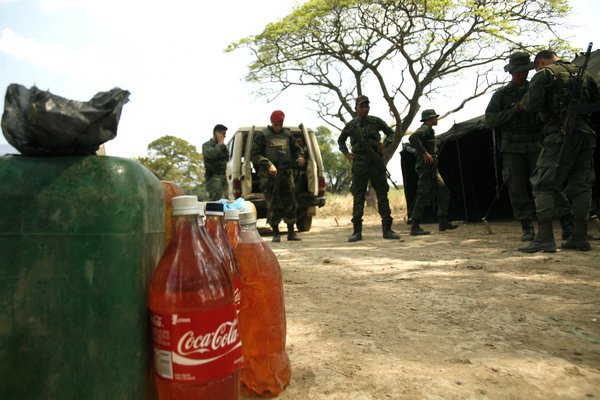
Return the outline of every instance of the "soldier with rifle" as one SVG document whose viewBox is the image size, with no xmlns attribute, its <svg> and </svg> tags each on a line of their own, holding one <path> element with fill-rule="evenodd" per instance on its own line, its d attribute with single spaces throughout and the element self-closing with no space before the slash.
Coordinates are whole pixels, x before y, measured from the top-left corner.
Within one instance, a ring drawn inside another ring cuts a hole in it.
<svg viewBox="0 0 600 400">
<path fill-rule="evenodd" d="M 288 241 L 301 241 L 294 231 L 294 226 L 296 219 L 297 206 L 294 187 L 294 175 L 291 167 L 293 163 L 297 163 L 301 168 L 306 164 L 302 148 L 297 144 L 289 130 L 282 128 L 285 116 L 282 111 L 276 110 L 271 115 L 270 120 L 272 124 L 254 137 L 251 152 L 251 160 L 255 167 L 259 171 L 260 187 L 265 196 L 268 211 L 267 222 L 272 228 L 273 232 L 272 242 L 280 242 L 279 222 L 283 219 L 288 229 L 287 237 Z"/>
<path fill-rule="evenodd" d="M 529 84 L 527 76 L 534 66 L 526 52 L 518 51 L 510 55 L 509 62 L 503 69 L 511 75 L 511 81 L 494 93 L 485 111 L 486 122 L 489 127 L 494 129 L 495 140 L 494 156 L 500 150 L 502 161 L 502 179 L 508 190 L 514 218 L 520 221 L 522 230 L 521 241 L 531 241 L 535 238 L 533 223 L 533 219 L 535 215 L 535 206 L 529 192 L 529 181 L 535 169 L 537 160 L 542 147 L 542 123 L 536 113 L 516 109 L 516 104 L 524 95 L 527 91 Z M 567 239 L 572 228 L 572 220 L 570 214 L 570 205 L 563 192 L 559 192 L 556 200 L 557 212 L 563 228 L 563 238 Z"/>
<path fill-rule="evenodd" d="M 594 103 L 600 99 L 600 95 L 597 84 L 586 71 L 591 47 L 590 43 L 583 65 L 579 66 L 559 59 L 553 50 L 543 50 L 536 55 L 535 62 L 540 71 L 531 80 L 528 91 L 521 101 L 517 102 L 517 109 L 539 113 L 544 124 L 543 133 L 543 147 L 537 162 L 537 169 L 532 179 L 533 191 L 538 219 L 538 232 L 534 240 L 519 250 L 527 253 L 556 251 L 552 222 L 555 206 L 556 195 L 566 186 L 566 192 L 571 201 L 571 213 L 573 217 L 573 231 L 569 238 L 561 244 L 561 248 L 583 251 L 590 250 L 591 246 L 587 239 L 587 223 L 591 198 L 591 185 L 594 179 L 593 155 L 596 143 L 595 134 L 589 123 L 589 115 L 578 114 L 578 108 L 582 105 Z"/>
<path fill-rule="evenodd" d="M 369 97 L 361 95 L 356 98 L 356 118 L 345 125 L 338 139 L 339 149 L 352 164 L 352 179 L 351 190 L 353 197 L 353 233 L 347 241 L 352 242 L 362 240 L 362 222 L 367 186 L 370 181 L 376 193 L 378 210 L 382 221 L 383 239 L 400 239 L 400 235 L 391 230 L 393 221 L 389 204 L 388 195 L 389 187 L 387 181 L 388 173 L 383 158 L 383 149 L 392 143 L 394 132 L 384 121 L 377 117 L 368 115 L 370 108 Z M 345 141 L 350 138 L 352 152 L 349 151 Z M 386 137 L 381 144 L 380 131 L 384 133 Z"/>
<path fill-rule="evenodd" d="M 421 121 L 423 125 L 410 135 L 409 140 L 410 144 L 414 147 L 417 153 L 417 161 L 415 167 L 418 177 L 417 190 L 417 194 L 411 215 L 412 224 L 410 234 L 414 236 L 423 235 L 428 235 L 430 232 L 421 228 L 420 224 L 423 218 L 425 206 L 432 205 L 437 211 L 440 232 L 456 229 L 458 226 L 451 223 L 447 218 L 450 198 L 450 192 L 445 183 L 438 170 L 437 149 L 437 141 L 433 127 L 437 125 L 439 115 L 432 109 L 427 109 L 422 112 Z"/>
</svg>

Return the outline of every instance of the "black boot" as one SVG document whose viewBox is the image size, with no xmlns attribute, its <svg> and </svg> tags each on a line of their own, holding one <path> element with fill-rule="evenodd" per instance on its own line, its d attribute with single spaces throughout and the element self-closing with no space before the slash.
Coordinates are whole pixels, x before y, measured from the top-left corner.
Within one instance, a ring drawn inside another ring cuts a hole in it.
<svg viewBox="0 0 600 400">
<path fill-rule="evenodd" d="M 581 220 L 575 219 L 573 225 L 573 229 L 571 234 L 567 240 L 561 243 L 561 249 L 570 249 L 582 251 L 587 251 L 591 250 L 591 246 L 588 240 L 587 229 L 587 220 Z"/>
<path fill-rule="evenodd" d="M 391 218 L 389 219 L 382 220 L 382 228 L 383 238 L 386 239 L 400 239 L 400 235 L 394 232 L 391 228 L 393 220 Z"/>
<path fill-rule="evenodd" d="M 281 241 L 280 236 L 279 227 L 277 226 L 272 225 L 273 234 L 272 241 L 277 243 Z"/>
<path fill-rule="evenodd" d="M 567 215 L 560 217 L 560 222 L 562 230 L 561 235 L 562 240 L 568 240 L 571 235 L 573 231 L 574 227 L 573 219 L 572 218 L 570 214 L 567 214 Z"/>
<path fill-rule="evenodd" d="M 448 230 L 452 230 L 458 228 L 458 226 L 453 224 L 452 223 L 448 221 L 446 217 L 439 217 L 439 231 L 442 232 Z"/>
<path fill-rule="evenodd" d="M 360 222 L 353 222 L 354 230 L 353 234 L 349 237 L 348 242 L 354 242 L 362 240 L 362 221 Z"/>
<path fill-rule="evenodd" d="M 287 240 L 290 241 L 301 241 L 302 239 L 298 237 L 294 231 L 294 225 L 293 223 L 291 224 L 287 224 L 288 229 Z"/>
<path fill-rule="evenodd" d="M 541 251 L 546 252 L 556 252 L 556 246 L 553 233 L 552 219 L 548 220 L 538 220 L 538 232 L 534 239 L 525 247 L 520 248 L 517 250 L 528 253 L 533 253 Z"/>
<path fill-rule="evenodd" d="M 425 235 L 429 235 L 430 233 L 429 231 L 425 231 L 425 230 L 421 228 L 419 223 L 417 220 L 413 220 L 412 223 L 410 231 L 410 235 L 414 236 Z"/>
<path fill-rule="evenodd" d="M 534 228 L 531 220 L 521 220 L 522 232 L 521 241 L 530 241 L 534 240 L 535 236 Z"/>
</svg>

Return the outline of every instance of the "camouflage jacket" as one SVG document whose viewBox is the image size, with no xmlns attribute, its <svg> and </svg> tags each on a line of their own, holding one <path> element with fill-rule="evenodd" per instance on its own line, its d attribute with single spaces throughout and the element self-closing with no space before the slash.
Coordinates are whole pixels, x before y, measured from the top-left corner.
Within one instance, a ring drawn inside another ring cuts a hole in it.
<svg viewBox="0 0 600 400">
<path fill-rule="evenodd" d="M 485 114 L 486 122 L 489 127 L 500 131 L 500 151 L 516 153 L 537 152 L 541 151 L 541 133 L 543 125 L 537 114 L 521 110 L 517 110 L 515 106 L 518 101 L 522 99 L 529 87 L 528 83 L 521 87 L 516 86 L 511 82 L 498 90 L 494 93 L 486 109 Z"/>
<path fill-rule="evenodd" d="M 251 161 L 259 171 L 266 171 L 272 164 L 279 168 L 283 164 L 287 168 L 291 168 L 296 162 L 297 158 L 304 155 L 302 147 L 297 144 L 289 130 L 284 128 L 278 133 L 274 132 L 271 126 L 269 126 L 261 132 L 255 135 L 252 145 L 251 154 Z"/>
<path fill-rule="evenodd" d="M 225 175 L 228 159 L 229 159 L 228 150 L 225 144 L 218 144 L 212 138 L 202 145 L 202 153 L 204 158 L 205 172 L 206 179 L 207 179 L 214 175 Z"/>
<path fill-rule="evenodd" d="M 522 100 L 524 109 L 531 112 L 538 112 L 544 124 L 544 134 L 559 131 L 564 119 L 578 67 L 570 62 L 559 60 L 547 66 L 534 75 L 530 83 L 529 89 Z M 596 81 L 586 72 L 582 87 L 581 104 L 590 104 L 600 100 L 600 94 Z M 578 116 L 575 120 L 575 131 L 582 133 L 594 133 L 587 121 L 588 116 Z"/>
<path fill-rule="evenodd" d="M 418 158 L 422 158 L 425 151 L 427 151 L 431 156 L 436 157 L 437 149 L 437 140 L 435 137 L 435 133 L 434 129 L 426 124 L 421 124 L 423 125 L 410 135 L 408 139 L 410 143 L 415 149 L 417 153 Z"/>
<path fill-rule="evenodd" d="M 374 116 L 367 116 L 363 121 L 356 118 L 345 125 L 338 139 L 338 144 L 340 151 L 344 154 L 348 154 L 349 151 L 345 141 L 350 138 L 352 153 L 358 155 L 364 155 L 368 154 L 364 146 L 368 144 L 378 155 L 379 151 L 379 145 L 381 141 L 380 131 L 385 134 L 384 143 L 386 147 L 393 142 L 394 131 L 381 119 Z"/>
</svg>

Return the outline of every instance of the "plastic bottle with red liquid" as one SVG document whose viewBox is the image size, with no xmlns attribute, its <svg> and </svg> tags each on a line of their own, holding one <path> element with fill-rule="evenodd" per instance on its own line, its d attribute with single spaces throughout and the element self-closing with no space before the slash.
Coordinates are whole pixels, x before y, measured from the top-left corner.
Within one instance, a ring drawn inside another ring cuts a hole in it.
<svg viewBox="0 0 600 400">
<path fill-rule="evenodd" d="M 224 219 L 225 223 L 224 228 L 228 238 L 234 251 L 237 246 L 239 239 L 240 228 L 239 221 L 239 210 L 235 209 L 226 209 L 224 212 Z"/>
<path fill-rule="evenodd" d="M 241 377 L 242 383 L 249 389 L 259 394 L 267 392 L 277 395 L 289 384 L 291 377 L 290 361 L 286 349 L 286 322 L 282 274 L 277 258 L 271 249 L 262 239 L 256 227 L 256 217 L 253 211 L 239 212 L 239 220 L 241 228 L 239 242 L 235 251 L 240 262 L 241 282 L 241 303 L 239 311 L 240 331 L 243 344 L 244 363 Z"/>
<path fill-rule="evenodd" d="M 196 196 L 178 196 L 173 198 L 173 213 L 175 225 L 172 238 L 158 264 L 150 285 L 148 305 L 150 311 L 156 386 L 160 400 L 189 400 L 240 399 L 240 368 L 243 362 L 238 322 L 231 281 L 221 261 L 212 252 L 213 246 L 209 246 L 198 225 L 198 205 Z"/>
<path fill-rule="evenodd" d="M 239 310 L 240 302 L 240 271 L 238 259 L 224 229 L 224 204 L 217 202 L 206 202 L 205 207 L 205 225 L 207 231 L 221 255 L 224 264 L 228 272 L 233 285 L 236 308 Z"/>
</svg>

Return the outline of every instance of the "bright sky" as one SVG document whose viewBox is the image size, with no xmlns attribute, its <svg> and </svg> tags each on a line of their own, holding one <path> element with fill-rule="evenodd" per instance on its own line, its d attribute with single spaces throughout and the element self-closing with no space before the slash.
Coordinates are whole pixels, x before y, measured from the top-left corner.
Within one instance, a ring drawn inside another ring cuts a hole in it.
<svg viewBox="0 0 600 400">
<path fill-rule="evenodd" d="M 116 138 L 106 143 L 107 153 L 116 156 L 129 157 L 146 155 L 147 146 L 152 141 L 167 134 L 181 137 L 198 148 L 211 137 L 213 126 L 218 123 L 227 125 L 231 134 L 238 127 L 256 124 L 267 124 L 270 113 L 277 108 L 286 112 L 286 124 L 295 125 L 302 123 L 313 128 L 323 124 L 312 110 L 307 98 L 299 91 L 281 96 L 272 103 L 253 95 L 253 87 L 243 81 L 251 57 L 243 52 L 224 53 L 223 49 L 232 41 L 260 32 L 266 24 L 281 19 L 302 0 L 235 0 L 211 2 L 186 0 L 0 0 L 0 92 L 3 96 L 9 83 L 18 83 L 27 87 L 36 86 L 68 99 L 88 101 L 98 92 L 109 90 L 116 86 L 131 92 L 130 102 L 124 106 Z M 571 0 L 574 10 L 571 24 L 579 26 L 573 33 L 573 43 L 582 48 L 594 40 L 594 49 L 600 47 L 600 35 L 595 27 L 600 10 L 600 0 Z M 445 132 L 453 123 L 482 114 L 488 99 L 440 122 L 437 133 Z M 388 166 L 395 180 L 402 180 L 397 154 Z M 387 120 L 387 115 L 373 107 L 372 113 Z M 440 114 L 444 111 L 441 103 L 432 105 Z M 0 144 L 8 143 L 1 135 Z"/>
</svg>

